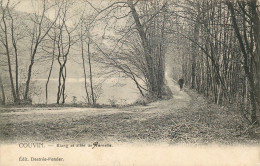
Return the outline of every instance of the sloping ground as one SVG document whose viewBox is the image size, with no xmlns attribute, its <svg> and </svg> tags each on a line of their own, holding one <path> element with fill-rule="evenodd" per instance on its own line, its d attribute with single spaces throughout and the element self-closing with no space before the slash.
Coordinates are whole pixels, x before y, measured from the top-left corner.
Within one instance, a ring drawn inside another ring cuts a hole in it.
<svg viewBox="0 0 260 166">
<path fill-rule="evenodd" d="M 230 144 L 242 143 L 251 144 L 259 144 L 260 140 L 254 129 L 246 124 L 240 116 L 227 108 L 221 107 L 208 102 L 195 92 L 190 90 L 180 91 L 179 88 L 166 74 L 168 85 L 173 93 L 173 98 L 168 100 L 159 101 L 152 103 L 147 106 L 136 106 L 117 109 L 71 108 L 39 108 L 1 109 L 0 114 L 0 141 L 11 143 L 21 141 L 65 142 L 84 142 L 97 141 L 107 143 L 128 143 L 141 142 L 160 143 L 160 142 L 172 144 L 178 143 L 199 144 L 215 143 Z"/>
</svg>

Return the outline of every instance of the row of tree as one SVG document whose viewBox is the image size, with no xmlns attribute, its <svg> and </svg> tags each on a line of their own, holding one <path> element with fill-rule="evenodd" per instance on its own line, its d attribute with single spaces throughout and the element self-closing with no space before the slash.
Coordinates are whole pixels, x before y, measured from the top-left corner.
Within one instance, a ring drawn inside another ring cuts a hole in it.
<svg viewBox="0 0 260 166">
<path fill-rule="evenodd" d="M 175 5 L 179 7 L 178 15 L 176 20 L 178 31 L 174 32 L 179 40 L 184 44 L 179 49 L 182 55 L 182 72 L 187 85 L 208 97 L 219 104 L 233 104 L 237 106 L 238 110 L 241 110 L 243 115 L 251 123 L 258 123 L 257 116 L 260 109 L 260 68 L 260 19 L 259 3 L 257 0 L 243 1 L 222 1 L 204 0 L 202 1 L 197 0 L 193 1 L 189 1 Z"/>
<path fill-rule="evenodd" d="M 58 78 L 57 104 L 63 103 L 64 105 L 66 97 L 65 93 L 66 83 L 66 64 L 73 45 L 78 44 L 81 40 L 82 48 L 83 65 L 85 65 L 84 60 L 84 50 L 83 45 L 86 45 L 88 36 L 86 34 L 88 27 L 81 25 L 81 32 L 78 27 L 80 23 L 83 24 L 85 20 L 83 16 L 79 19 L 72 21 L 74 19 L 72 10 L 74 2 L 65 0 L 50 2 L 45 0 L 32 2 L 32 8 L 35 12 L 27 13 L 20 12 L 15 10 L 19 4 L 9 0 L 7 1 L 1 1 L 1 5 L 0 12 L 1 16 L 0 25 L 1 31 L 0 31 L 1 53 L 1 67 L 0 82 L 2 95 L 1 96 L 1 101 L 4 105 L 6 101 L 6 92 L 11 91 L 12 100 L 11 101 L 16 104 L 24 103 L 28 104 L 32 103 L 32 90 L 31 86 L 33 72 L 35 67 L 35 62 L 45 61 L 43 68 L 49 68 L 47 77 L 45 90 L 46 92 L 46 105 L 48 101 L 48 86 L 51 76 L 53 68 L 55 62 L 58 62 L 59 67 Z M 87 86 L 87 82 L 85 82 L 86 88 L 87 96 L 93 96 L 91 102 L 89 99 L 87 103 L 95 104 L 95 98 L 92 81 L 90 53 L 88 50 L 88 59 L 90 71 L 90 87 Z M 87 88 L 91 88 L 91 95 L 87 92 Z M 76 24 L 72 26 L 68 25 L 76 22 Z M 3 81 L 7 82 L 5 87 Z M 23 71 L 22 76 L 19 73 Z M 87 76 L 85 72 L 85 80 Z"/>
<path fill-rule="evenodd" d="M 81 5 L 75 1 L 63 0 L 50 2 L 46 0 L 41 0 L 37 1 L 32 5 L 38 10 L 28 14 L 22 13 L 25 17 L 17 16 L 21 13 L 15 10 L 17 4 L 12 3 L 8 0 L 5 4 L 1 1 L 1 43 L 5 51 L 0 54 L 7 59 L 7 64 L 3 58 L 2 63 L 9 67 L 3 69 L 8 72 L 12 97 L 14 103 L 31 103 L 31 80 L 34 69 L 35 62 L 41 61 L 45 61 L 45 67 L 49 68 L 45 89 L 46 97 L 46 104 L 48 101 L 48 87 L 54 66 L 54 62 L 58 62 L 59 68 L 58 81 L 57 104 L 64 104 L 66 97 L 66 82 L 67 70 L 66 66 L 69 56 L 72 56 L 71 50 L 73 46 L 77 50 L 81 50 L 82 65 L 85 84 L 86 98 L 89 103 L 96 104 L 96 95 L 94 91 L 90 51 L 90 43 L 92 43 L 94 58 L 97 61 L 108 67 L 112 67 L 114 71 L 122 73 L 133 81 L 142 96 L 150 96 L 156 98 L 161 98 L 164 94 L 165 53 L 168 42 L 166 32 L 167 23 L 169 18 L 167 1 L 135 1 L 129 0 L 125 1 L 105 2 L 101 7 L 97 7 L 91 1 L 83 0 Z M 24 67 L 26 71 L 25 81 L 21 80 L 19 70 Z M 5 89 L 2 83 L 2 101 L 5 102 Z M 85 8 L 80 13 L 78 7 L 85 3 Z M 103 31 L 104 34 L 93 35 L 96 31 Z M 89 62 L 87 71 L 85 62 Z M 99 27 L 103 24 L 104 28 Z M 22 61 L 28 61 L 23 64 Z M 87 52 L 87 59 L 85 56 Z"/>
</svg>

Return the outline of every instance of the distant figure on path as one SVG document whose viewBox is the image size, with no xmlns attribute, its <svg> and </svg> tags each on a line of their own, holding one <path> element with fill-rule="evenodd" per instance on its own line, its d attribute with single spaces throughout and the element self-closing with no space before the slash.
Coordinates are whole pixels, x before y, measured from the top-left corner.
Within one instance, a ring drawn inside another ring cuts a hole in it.
<svg viewBox="0 0 260 166">
<path fill-rule="evenodd" d="M 180 92 L 182 90 L 184 82 L 184 79 L 180 78 L 182 79 L 179 79 L 178 84 L 179 82 L 180 88 Z"/>
</svg>

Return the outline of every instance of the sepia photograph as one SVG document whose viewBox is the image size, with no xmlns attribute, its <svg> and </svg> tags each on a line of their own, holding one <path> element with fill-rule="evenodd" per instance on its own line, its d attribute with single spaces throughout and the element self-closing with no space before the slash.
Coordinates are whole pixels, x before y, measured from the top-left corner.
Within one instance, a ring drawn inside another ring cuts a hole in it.
<svg viewBox="0 0 260 166">
<path fill-rule="evenodd" d="M 0 166 L 99 166 L 103 165 L 120 166 L 151 166 L 155 165 L 192 166 L 260 166 L 260 0 L 255 0 L 0 0 Z"/>
</svg>

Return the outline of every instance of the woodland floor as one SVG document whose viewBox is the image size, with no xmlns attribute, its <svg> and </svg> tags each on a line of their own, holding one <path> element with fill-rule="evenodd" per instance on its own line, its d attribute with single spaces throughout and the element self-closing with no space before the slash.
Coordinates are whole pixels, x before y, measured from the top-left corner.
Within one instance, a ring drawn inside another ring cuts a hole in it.
<svg viewBox="0 0 260 166">
<path fill-rule="evenodd" d="M 174 95 L 171 99 L 159 101 L 151 103 L 146 106 L 134 106 L 122 108 L 75 108 L 67 107 L 63 108 L 59 107 L 41 108 L 0 108 L 0 142 L 13 143 L 21 141 L 62 142 L 84 142 L 97 141 L 107 143 L 133 143 L 137 142 L 179 144 L 179 143 L 192 144 L 207 144 L 211 143 L 226 144 L 260 144 L 260 138 L 256 131 L 252 126 L 246 125 L 242 118 L 232 108 L 222 107 L 209 102 L 200 95 L 193 91 L 186 89 L 180 92 L 177 85 L 172 81 L 168 80 L 168 84 Z"/>
</svg>

